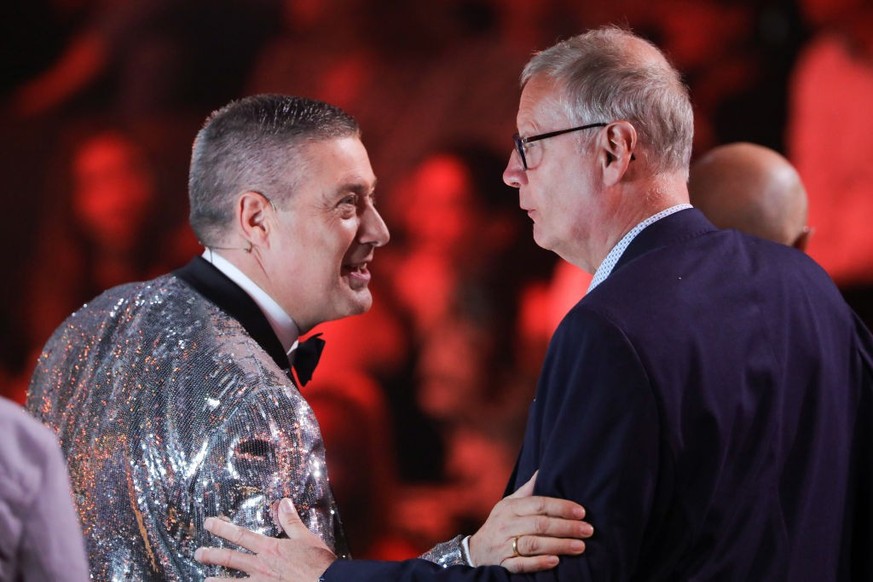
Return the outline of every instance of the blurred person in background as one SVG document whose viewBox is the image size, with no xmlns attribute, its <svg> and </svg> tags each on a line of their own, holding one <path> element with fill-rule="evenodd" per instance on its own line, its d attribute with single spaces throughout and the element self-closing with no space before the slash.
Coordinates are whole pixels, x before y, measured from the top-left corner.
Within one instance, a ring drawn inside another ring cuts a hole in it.
<svg viewBox="0 0 873 582">
<path fill-rule="evenodd" d="M 731 228 L 804 251 L 812 233 L 807 224 L 808 205 L 805 188 L 796 170 L 784 156 L 764 146 L 745 142 L 737 142 L 716 147 L 702 155 L 693 163 L 690 170 L 689 189 L 691 203 L 719 228 Z"/>
<path fill-rule="evenodd" d="M 306 398 L 315 413 L 325 444 L 327 464 L 330 471 L 331 487 L 342 513 L 343 526 L 353 555 L 367 559 L 404 559 L 420 554 L 431 546 L 412 543 L 410 538 L 399 526 L 396 510 L 401 489 L 395 466 L 389 410 L 380 386 L 371 378 L 352 369 L 341 371 L 325 370 L 320 363 L 318 377 L 306 391 Z M 330 338 L 338 337 L 333 331 L 326 331 Z M 331 350 L 338 348 L 331 339 Z"/>
<path fill-rule="evenodd" d="M 74 508 L 65 462 L 53 432 L 36 421 L 19 406 L 0 397 L 0 580 L 8 581 L 35 582 L 55 581 L 82 582 L 89 579 L 87 562 L 81 528 Z"/>
<path fill-rule="evenodd" d="M 546 279 L 555 259 L 540 249 L 525 235 L 526 225 L 511 190 L 498 180 L 504 164 L 502 158 L 486 145 L 473 141 L 460 141 L 434 148 L 399 182 L 385 206 L 395 233 L 395 246 L 386 253 L 392 275 L 388 292 L 396 310 L 408 324 L 412 349 L 408 380 L 390 388 L 401 458 L 436 463 L 436 455 L 423 455 L 425 443 L 408 435 L 422 432 L 421 424 L 411 424 L 411 419 L 420 416 L 440 434 L 443 455 L 452 455 L 452 425 L 474 421 L 483 430 L 485 418 L 491 434 L 515 449 L 520 439 L 531 383 L 526 381 L 537 372 L 520 367 L 519 361 L 527 361 L 517 327 L 520 298 L 529 286 Z M 430 482 L 444 481 L 446 476 L 439 472 Z M 409 383 L 418 387 L 410 392 Z"/>
<path fill-rule="evenodd" d="M 175 247 L 178 243 L 190 251 L 194 239 L 172 240 L 174 223 L 181 222 L 165 212 L 160 179 L 147 147 L 136 132 L 109 123 L 75 125 L 61 143 L 50 186 L 58 196 L 45 200 L 44 219 L 26 283 L 28 342 L 31 350 L 38 352 L 51 333 L 70 313 L 101 291 L 120 284 L 153 277 L 165 269 L 180 266 L 172 263 L 182 251 Z"/>
<path fill-rule="evenodd" d="M 16 115 L 30 117 L 42 116 L 62 110 L 87 111 L 102 110 L 130 119 L 142 116 L 201 116 L 230 99 L 241 96 L 246 77 L 261 46 L 276 32 L 281 0 L 135 0 L 119 2 L 108 0 L 90 2 L 88 18 L 51 64 L 11 92 L 8 106 Z"/>
<path fill-rule="evenodd" d="M 788 156 L 804 181 L 809 196 L 809 223 L 816 233 L 808 249 L 809 254 L 822 265 L 838 285 L 846 298 L 868 325 L 873 324 L 873 231 L 870 227 L 870 218 L 873 214 L 873 166 L 867 153 L 867 143 L 873 127 L 870 105 L 873 100 L 873 6 L 868 0 L 803 0 L 800 4 L 804 15 L 814 34 L 801 52 L 792 75 L 787 133 Z M 838 135 L 835 139 L 825 139 L 830 134 Z"/>
</svg>

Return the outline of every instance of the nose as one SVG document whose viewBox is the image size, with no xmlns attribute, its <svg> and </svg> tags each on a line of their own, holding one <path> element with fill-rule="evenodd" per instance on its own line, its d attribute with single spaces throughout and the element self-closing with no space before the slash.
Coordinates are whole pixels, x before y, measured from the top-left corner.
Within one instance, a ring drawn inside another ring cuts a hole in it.
<svg viewBox="0 0 873 582">
<path fill-rule="evenodd" d="M 523 182 L 526 182 L 526 173 L 524 169 L 519 156 L 514 149 L 510 154 L 508 162 L 502 177 L 505 184 L 513 188 L 520 188 Z"/>
<path fill-rule="evenodd" d="M 363 244 L 369 244 L 375 247 L 381 247 L 388 243 L 390 238 L 390 234 L 386 224 L 377 209 L 373 205 L 368 205 L 362 216 L 360 242 Z"/>
</svg>

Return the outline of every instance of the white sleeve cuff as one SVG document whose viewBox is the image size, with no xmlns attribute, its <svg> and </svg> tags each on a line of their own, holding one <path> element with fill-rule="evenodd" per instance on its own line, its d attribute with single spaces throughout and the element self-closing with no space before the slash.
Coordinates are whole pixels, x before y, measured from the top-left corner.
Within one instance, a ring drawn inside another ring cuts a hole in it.
<svg viewBox="0 0 873 582">
<path fill-rule="evenodd" d="M 462 551 L 463 556 L 469 566 L 475 567 L 475 564 L 473 563 L 470 551 L 469 543 L 471 536 L 468 535 L 463 538 L 461 543 Z"/>
</svg>

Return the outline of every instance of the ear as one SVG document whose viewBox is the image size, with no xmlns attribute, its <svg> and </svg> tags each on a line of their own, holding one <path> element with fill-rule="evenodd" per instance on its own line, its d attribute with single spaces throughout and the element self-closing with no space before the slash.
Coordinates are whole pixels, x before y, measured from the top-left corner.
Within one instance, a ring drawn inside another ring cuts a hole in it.
<svg viewBox="0 0 873 582">
<path fill-rule="evenodd" d="M 618 183 L 627 171 L 629 165 L 634 157 L 634 153 L 637 143 L 637 132 L 631 123 L 624 121 L 618 121 L 608 125 L 605 130 L 601 133 L 600 144 L 602 148 L 602 166 L 605 183 L 610 186 Z"/>
<path fill-rule="evenodd" d="M 810 239 L 814 231 L 811 227 L 805 226 L 800 234 L 791 246 L 797 249 L 805 252 L 808 245 Z"/>
<path fill-rule="evenodd" d="M 272 226 L 269 220 L 272 208 L 268 199 L 260 193 L 252 191 L 247 191 L 240 195 L 237 201 L 236 210 L 236 218 L 243 237 L 252 247 L 269 247 L 269 236 Z"/>
</svg>

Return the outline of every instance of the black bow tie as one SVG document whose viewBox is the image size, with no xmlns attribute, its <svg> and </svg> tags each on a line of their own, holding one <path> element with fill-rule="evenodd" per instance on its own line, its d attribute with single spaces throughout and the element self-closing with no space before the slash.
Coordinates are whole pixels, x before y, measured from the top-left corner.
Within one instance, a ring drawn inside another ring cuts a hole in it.
<svg viewBox="0 0 873 582">
<path fill-rule="evenodd" d="M 321 337 L 321 332 L 314 335 L 305 341 L 300 343 L 293 353 L 294 358 L 292 367 L 300 384 L 301 387 L 305 386 L 311 379 L 325 345 L 325 341 Z"/>
</svg>

